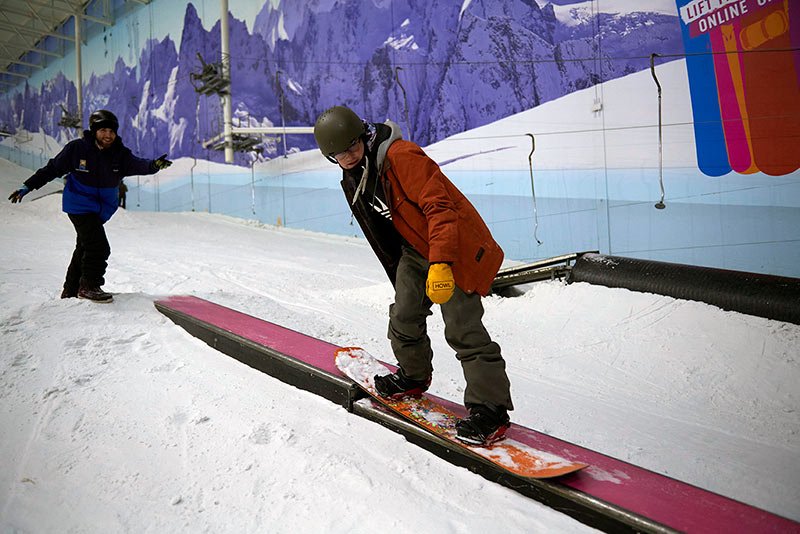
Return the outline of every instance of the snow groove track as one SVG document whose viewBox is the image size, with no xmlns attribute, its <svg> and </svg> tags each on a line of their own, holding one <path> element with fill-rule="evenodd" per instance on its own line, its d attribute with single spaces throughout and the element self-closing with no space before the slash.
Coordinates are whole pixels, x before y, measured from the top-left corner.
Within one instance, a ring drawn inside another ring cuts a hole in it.
<svg viewBox="0 0 800 534">
<path fill-rule="evenodd" d="M 552 480 L 525 479 L 511 474 L 462 450 L 454 450 L 444 441 L 414 425 L 399 419 L 368 400 L 357 386 L 341 375 L 334 365 L 335 345 L 192 296 L 175 296 L 154 302 L 157 309 L 188 332 L 233 358 L 295 386 L 318 394 L 357 414 L 377 422 L 403 435 L 410 441 L 457 465 L 462 466 L 601 530 L 617 532 L 697 532 L 800 533 L 800 524 L 790 520 L 529 429 L 514 424 L 509 432 L 511 437 L 536 448 L 589 464 L 586 470 Z M 465 413 L 463 406 L 442 399 L 436 400 L 461 416 Z"/>
</svg>

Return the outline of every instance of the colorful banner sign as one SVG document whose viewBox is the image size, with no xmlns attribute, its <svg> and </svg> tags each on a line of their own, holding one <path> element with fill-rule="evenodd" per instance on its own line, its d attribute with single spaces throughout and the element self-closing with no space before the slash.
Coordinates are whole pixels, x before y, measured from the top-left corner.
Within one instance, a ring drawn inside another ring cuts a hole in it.
<svg viewBox="0 0 800 534">
<path fill-rule="evenodd" d="M 695 126 L 695 136 L 698 164 L 701 171 L 708 176 L 720 176 L 733 171 L 742 174 L 760 172 L 775 176 L 789 174 L 800 168 L 800 0 L 676 0 L 681 22 Z"/>
</svg>

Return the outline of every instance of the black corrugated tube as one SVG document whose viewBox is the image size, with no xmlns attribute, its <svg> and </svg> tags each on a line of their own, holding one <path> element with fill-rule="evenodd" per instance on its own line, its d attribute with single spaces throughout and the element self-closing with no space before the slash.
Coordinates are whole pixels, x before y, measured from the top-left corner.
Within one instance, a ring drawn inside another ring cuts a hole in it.
<svg viewBox="0 0 800 534">
<path fill-rule="evenodd" d="M 567 278 L 568 283 L 581 282 L 653 293 L 689 300 L 701 301 L 724 309 L 766 318 L 800 324 L 800 279 L 770 275 L 744 272 L 615 256 L 587 253 L 576 260 Z"/>
</svg>

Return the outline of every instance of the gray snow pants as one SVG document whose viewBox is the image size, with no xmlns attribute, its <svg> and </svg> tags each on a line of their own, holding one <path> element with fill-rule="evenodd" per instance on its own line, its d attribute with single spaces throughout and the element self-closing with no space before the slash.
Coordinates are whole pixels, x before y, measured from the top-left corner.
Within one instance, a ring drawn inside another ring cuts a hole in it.
<svg viewBox="0 0 800 534">
<path fill-rule="evenodd" d="M 480 295 L 474 293 L 469 295 L 456 286 L 453 297 L 440 306 L 445 326 L 445 339 L 456 355 L 461 364 L 466 382 L 464 401 L 466 407 L 482 404 L 490 404 L 512 410 L 510 387 L 499 345 L 492 341 L 482 322 L 483 308 Z M 425 288 L 429 264 L 426 259 L 411 247 L 405 246 L 398 267 L 395 286 L 395 302 L 390 306 L 388 335 L 395 357 L 406 375 L 415 379 L 424 379 L 433 373 L 431 344 L 427 332 L 426 320 L 432 313 L 432 302 L 425 293 Z"/>
</svg>

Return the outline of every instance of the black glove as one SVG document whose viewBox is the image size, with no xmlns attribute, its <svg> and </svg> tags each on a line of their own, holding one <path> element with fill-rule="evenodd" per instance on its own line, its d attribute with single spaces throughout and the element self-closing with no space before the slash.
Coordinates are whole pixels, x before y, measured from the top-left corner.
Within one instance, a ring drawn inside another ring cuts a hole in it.
<svg viewBox="0 0 800 534">
<path fill-rule="evenodd" d="M 21 202 L 23 197 L 31 191 L 27 186 L 23 185 L 23 186 L 15 191 L 7 198 L 13 203 Z"/>
<path fill-rule="evenodd" d="M 165 153 L 153 162 L 155 167 L 158 171 L 162 170 L 172 165 L 172 161 L 166 159 L 167 154 Z"/>
</svg>

